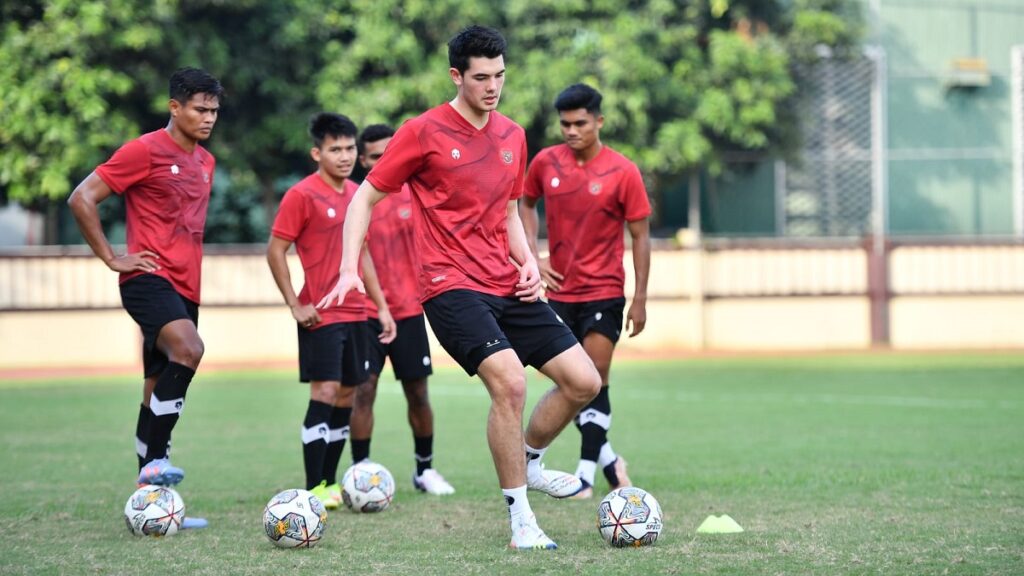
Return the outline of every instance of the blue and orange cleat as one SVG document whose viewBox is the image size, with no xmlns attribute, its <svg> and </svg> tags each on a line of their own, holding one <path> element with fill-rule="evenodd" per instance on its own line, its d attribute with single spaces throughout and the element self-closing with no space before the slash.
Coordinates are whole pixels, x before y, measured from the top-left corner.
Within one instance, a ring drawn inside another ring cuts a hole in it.
<svg viewBox="0 0 1024 576">
<path fill-rule="evenodd" d="M 166 486 L 172 486 L 176 485 L 182 481 L 184 477 L 184 471 L 180 468 L 174 466 L 165 458 L 152 460 L 148 463 L 140 470 L 137 482 L 141 485 L 146 484 L 152 484 Z"/>
<path fill-rule="evenodd" d="M 189 517 L 187 516 L 183 518 L 180 529 L 188 529 L 192 530 L 197 529 L 202 529 L 208 527 L 209 523 L 205 518 L 197 517 Z"/>
</svg>

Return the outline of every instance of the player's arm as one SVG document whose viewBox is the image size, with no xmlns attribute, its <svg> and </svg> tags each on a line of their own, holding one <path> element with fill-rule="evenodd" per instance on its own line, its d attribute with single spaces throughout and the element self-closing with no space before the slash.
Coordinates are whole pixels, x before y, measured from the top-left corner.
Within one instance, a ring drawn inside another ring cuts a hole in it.
<svg viewBox="0 0 1024 576">
<path fill-rule="evenodd" d="M 388 306 L 371 256 L 364 243 L 361 260 L 364 282 L 367 294 L 378 308 L 378 318 L 383 329 L 378 336 L 379 341 L 385 344 L 392 342 L 397 335 L 396 326 Z"/>
<path fill-rule="evenodd" d="M 301 304 L 293 288 L 290 276 L 290 272 L 287 261 L 287 253 L 293 242 L 271 234 L 267 249 L 267 261 L 276 284 L 297 323 L 307 328 L 321 322 L 321 317 L 311 304 Z"/>
<path fill-rule="evenodd" d="M 635 282 L 635 287 L 632 302 L 627 315 L 626 328 L 629 332 L 629 337 L 634 337 L 643 331 L 646 323 L 646 306 L 651 247 L 650 240 L 649 221 L 646 217 L 640 220 L 628 222 L 628 228 L 632 241 L 632 254 Z"/>
<path fill-rule="evenodd" d="M 158 255 L 150 251 L 146 251 L 116 256 L 103 231 L 97 208 L 98 204 L 111 195 L 113 191 L 94 171 L 75 188 L 67 202 L 76 220 L 82 235 L 93 251 L 111 270 L 118 272 L 130 272 L 134 271 L 151 272 L 158 270 L 159 266 L 156 262 Z"/>
<path fill-rule="evenodd" d="M 355 193 L 346 212 L 343 235 L 342 260 L 338 284 L 315 306 L 320 309 L 343 302 L 346 294 L 353 289 L 365 294 L 365 287 L 358 274 L 360 255 L 366 236 L 373 207 L 387 195 L 374 187 L 368 180 L 364 180 Z"/>
<path fill-rule="evenodd" d="M 549 256 L 542 257 L 539 253 L 538 247 L 539 223 L 539 216 L 537 206 L 540 199 L 524 195 L 520 200 L 519 213 L 531 252 L 537 261 L 542 280 L 548 289 L 555 291 L 560 290 L 564 276 L 552 267 Z"/>
<path fill-rule="evenodd" d="M 514 264 L 519 267 L 520 277 L 516 287 L 515 295 L 522 301 L 531 302 L 540 299 L 541 279 L 536 259 L 530 249 L 523 223 L 519 215 L 518 202 L 514 200 L 510 200 L 507 205 L 507 227 L 509 239 L 510 256 Z"/>
</svg>

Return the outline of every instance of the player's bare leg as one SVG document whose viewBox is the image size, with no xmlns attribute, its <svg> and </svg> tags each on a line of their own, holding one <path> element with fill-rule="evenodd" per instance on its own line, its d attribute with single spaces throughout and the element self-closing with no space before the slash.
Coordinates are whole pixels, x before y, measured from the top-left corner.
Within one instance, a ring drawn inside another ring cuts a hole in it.
<svg viewBox="0 0 1024 576">
<path fill-rule="evenodd" d="M 491 407 L 488 415 L 487 437 L 501 488 L 508 507 L 512 538 L 508 547 L 515 549 L 552 549 L 557 547 L 538 526 L 527 496 L 526 463 L 523 454 L 523 438 L 522 423 L 526 392 L 525 371 L 514 350 L 506 349 L 495 353 L 485 359 L 477 369 L 491 398 Z"/>
<path fill-rule="evenodd" d="M 441 474 L 433 468 L 432 454 L 433 444 L 433 414 L 429 399 L 427 377 L 409 380 L 402 380 L 403 391 L 407 402 L 407 416 L 414 438 L 416 466 L 416 472 L 413 478 L 414 487 L 418 490 L 432 495 L 446 495 L 454 493 L 454 489 Z"/>
<path fill-rule="evenodd" d="M 356 387 L 354 405 L 350 423 L 351 431 L 352 457 L 353 464 L 369 457 L 370 442 L 374 426 L 374 414 L 373 409 L 376 397 L 379 374 L 370 374 L 368 380 Z"/>
<path fill-rule="evenodd" d="M 626 462 L 615 454 L 607 437 L 611 423 L 611 408 L 609 400 L 609 376 L 615 345 L 607 336 L 598 332 L 589 332 L 583 340 L 583 347 L 594 363 L 601 377 L 602 387 L 597 397 L 581 410 L 576 420 L 576 425 L 581 433 L 581 446 L 580 459 L 576 473 L 584 482 L 584 488 L 573 498 L 584 499 L 592 497 L 596 470 L 599 465 L 603 467 L 612 489 L 631 484 L 626 472 Z"/>
</svg>

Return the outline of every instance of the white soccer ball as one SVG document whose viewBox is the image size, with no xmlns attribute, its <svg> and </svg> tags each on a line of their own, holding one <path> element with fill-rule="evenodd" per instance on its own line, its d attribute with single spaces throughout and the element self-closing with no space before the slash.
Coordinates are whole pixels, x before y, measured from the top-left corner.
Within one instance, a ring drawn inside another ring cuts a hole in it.
<svg viewBox="0 0 1024 576">
<path fill-rule="evenodd" d="M 154 485 L 146 485 L 135 491 L 129 498 L 124 508 L 125 520 L 129 531 L 138 536 L 151 536 L 156 537 L 173 535 L 180 529 L 185 513 L 185 504 L 181 496 L 172 488 Z"/>
<path fill-rule="evenodd" d="M 346 506 L 355 512 L 366 513 L 379 512 L 388 508 L 394 496 L 395 484 L 392 474 L 383 466 L 375 462 L 364 460 L 351 466 L 344 474 L 342 482 L 342 498 Z"/>
<path fill-rule="evenodd" d="M 611 545 L 617 547 L 638 547 L 654 544 L 663 528 L 661 506 L 652 495 L 637 487 L 623 487 L 612 491 L 600 502 L 598 509 L 598 528 L 603 538 Z"/>
<path fill-rule="evenodd" d="M 281 548 L 311 548 L 319 542 L 325 529 L 327 516 L 323 503 L 309 491 L 298 489 L 289 489 L 276 494 L 266 505 L 263 516 L 265 532 L 272 543 Z"/>
</svg>

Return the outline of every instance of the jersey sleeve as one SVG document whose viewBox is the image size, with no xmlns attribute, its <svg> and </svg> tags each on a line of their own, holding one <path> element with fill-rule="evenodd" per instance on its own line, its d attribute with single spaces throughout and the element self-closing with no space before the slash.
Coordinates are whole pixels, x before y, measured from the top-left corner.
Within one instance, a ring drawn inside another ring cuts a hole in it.
<svg viewBox="0 0 1024 576">
<path fill-rule="evenodd" d="M 292 188 L 285 195 L 280 205 L 272 227 L 272 235 L 293 242 L 297 239 L 306 225 L 308 218 L 307 202 L 302 194 L 297 189 Z"/>
<path fill-rule="evenodd" d="M 544 193 L 542 178 L 543 168 L 546 156 L 542 150 L 528 166 L 524 187 L 524 195 L 531 198 L 537 199 L 542 197 Z"/>
<path fill-rule="evenodd" d="M 385 153 L 369 173 L 366 178 L 373 186 L 382 192 L 389 193 L 399 192 L 406 181 L 419 170 L 423 163 L 423 157 L 416 125 L 411 121 L 402 125 L 388 143 Z"/>
<path fill-rule="evenodd" d="M 634 164 L 631 164 L 624 177 L 623 185 L 621 188 L 623 196 L 622 200 L 625 210 L 625 219 L 628 221 L 634 221 L 643 219 L 651 215 L 651 208 L 645 185 L 639 170 Z"/>
<path fill-rule="evenodd" d="M 516 200 L 523 196 L 526 176 L 527 149 L 525 137 L 525 132 L 522 138 L 519 155 L 519 162 L 520 164 L 510 197 L 510 200 Z"/>
<path fill-rule="evenodd" d="M 148 147 L 141 141 L 137 139 L 126 143 L 117 150 L 107 161 L 96 168 L 95 172 L 114 193 L 122 194 L 129 188 L 140 181 L 150 173 L 150 155 Z"/>
</svg>

